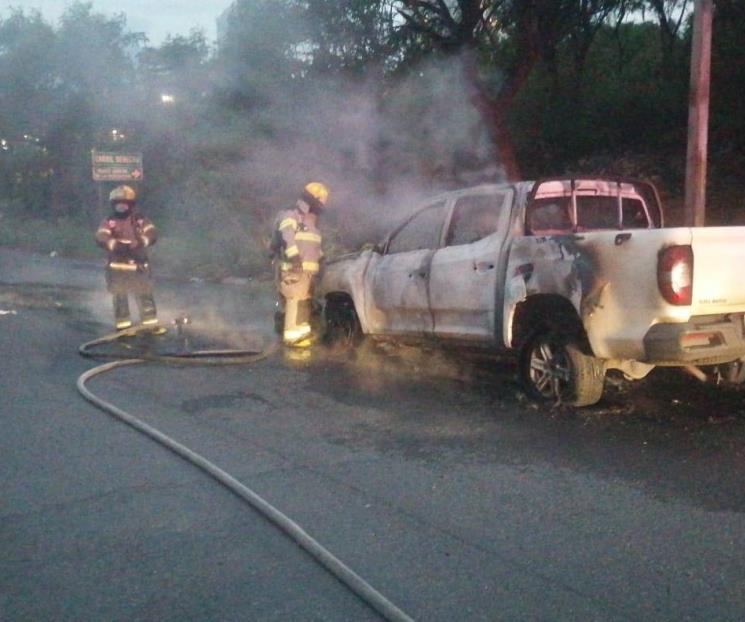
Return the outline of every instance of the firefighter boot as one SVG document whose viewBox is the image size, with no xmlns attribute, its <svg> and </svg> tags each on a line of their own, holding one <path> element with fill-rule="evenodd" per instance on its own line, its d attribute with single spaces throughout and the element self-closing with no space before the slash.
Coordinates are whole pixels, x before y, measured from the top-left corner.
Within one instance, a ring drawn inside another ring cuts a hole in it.
<svg viewBox="0 0 745 622">
<path fill-rule="evenodd" d="M 157 310 L 152 292 L 142 293 L 136 295 L 136 299 L 140 316 L 142 326 L 150 328 L 151 334 L 160 335 L 167 332 L 166 328 L 158 325 Z"/>
<path fill-rule="evenodd" d="M 298 300 L 298 306 L 297 321 L 298 327 L 302 327 L 303 331 L 306 331 L 305 336 L 295 343 L 295 347 L 304 348 L 308 348 L 314 343 L 315 339 L 313 334 L 311 325 L 312 305 L 312 300 L 310 299 Z"/>
<path fill-rule="evenodd" d="M 310 335 L 311 331 L 309 320 L 309 311 L 306 314 L 306 307 L 309 309 L 309 305 L 303 305 L 304 301 L 293 298 L 287 298 L 285 306 L 285 317 L 283 337 L 284 346 L 295 347 L 307 347 L 311 345 Z"/>
<path fill-rule="evenodd" d="M 125 330 L 132 327 L 132 321 L 130 317 L 129 303 L 127 294 L 118 293 L 113 295 L 113 301 L 115 321 L 115 327 L 117 331 Z"/>
</svg>

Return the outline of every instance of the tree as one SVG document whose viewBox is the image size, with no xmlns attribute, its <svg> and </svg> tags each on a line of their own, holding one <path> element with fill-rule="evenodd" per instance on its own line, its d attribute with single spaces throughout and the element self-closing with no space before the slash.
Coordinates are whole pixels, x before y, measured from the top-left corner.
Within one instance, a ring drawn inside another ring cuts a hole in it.
<svg viewBox="0 0 745 622">
<path fill-rule="evenodd" d="M 218 73 L 217 88 L 221 98 L 228 107 L 247 110 L 260 106 L 275 103 L 275 94 L 286 93 L 287 84 L 303 75 L 306 71 L 308 50 L 301 48 L 305 38 L 305 28 L 298 5 L 292 0 L 239 0 L 231 6 L 226 34 L 218 49 L 217 60 Z"/>
<path fill-rule="evenodd" d="M 11 154 L 8 166 L 28 172 L 36 169 L 29 165 L 30 152 L 45 164 L 38 166 L 38 182 L 46 185 L 48 190 L 33 196 L 51 196 L 50 204 L 43 207 L 58 215 L 78 214 L 83 206 L 91 205 L 90 149 L 96 146 L 97 137 L 115 127 L 127 124 L 133 113 L 132 98 L 135 91 L 134 69 L 131 51 L 144 41 L 144 35 L 128 32 L 124 16 L 110 18 L 93 12 L 90 3 L 76 3 L 68 6 L 56 30 L 44 21 L 38 12 L 12 11 L 9 18 L 0 21 L 0 128 L 13 139 L 26 141 L 33 149 L 26 148 L 15 157 Z"/>
<path fill-rule="evenodd" d="M 168 37 L 159 47 L 144 46 L 137 56 L 138 72 L 140 78 L 161 103 L 173 103 L 170 99 L 163 100 L 161 95 L 166 94 L 181 101 L 190 100 L 208 88 L 206 73 L 210 50 L 204 32 L 200 29 L 193 29 L 188 36 L 177 35 Z"/>
<path fill-rule="evenodd" d="M 406 28 L 422 37 L 435 48 L 448 55 L 457 54 L 463 59 L 464 69 L 474 89 L 474 102 L 490 130 L 508 179 L 520 179 L 520 170 L 508 126 L 508 119 L 515 98 L 539 61 L 543 61 L 555 72 L 559 46 L 579 23 L 584 29 L 582 35 L 576 34 L 580 56 L 589 45 L 596 29 L 596 15 L 610 12 L 610 2 L 578 2 L 573 0 L 460 0 L 451 3 L 444 0 L 402 0 L 400 12 Z M 496 67 L 502 76 L 499 88 L 495 89 L 490 67 Z"/>
<path fill-rule="evenodd" d="M 118 15 L 111 18 L 93 11 L 91 3 L 77 2 L 69 6 L 60 19 L 54 51 L 57 62 L 55 69 L 56 87 L 54 93 L 56 113 L 53 117 L 53 125 L 45 140 L 53 159 L 55 171 L 51 208 L 57 213 L 68 214 L 80 211 L 81 207 L 93 205 L 89 153 L 103 135 L 108 136 L 112 128 L 127 127 L 138 106 L 132 106 L 136 93 L 133 54 L 145 40 L 144 34 L 127 31 L 125 15 Z"/>
<path fill-rule="evenodd" d="M 668 80 L 675 75 L 676 69 L 680 65 L 678 56 L 682 41 L 681 30 L 686 18 L 690 13 L 692 4 L 691 0 L 645 0 L 641 5 L 642 10 L 649 9 L 655 16 L 658 24 L 662 53 L 662 76 Z"/>
<path fill-rule="evenodd" d="M 745 159 L 745 99 L 740 95 L 745 89 L 745 59 L 742 54 L 743 44 L 742 38 L 745 31 L 745 4 L 737 0 L 717 0 L 714 22 L 712 61 L 712 147 L 727 151 L 735 150 L 740 153 L 740 158 L 726 158 L 732 163 L 732 168 L 741 167 Z"/>
<path fill-rule="evenodd" d="M 23 211 L 41 213 L 47 208 L 49 199 L 51 168 L 49 153 L 40 140 L 49 130 L 54 108 L 55 64 L 54 50 L 55 33 L 36 10 L 28 13 L 18 9 L 11 12 L 8 18 L 0 21 L 0 138 L 3 142 L 0 151 L 0 195 L 22 206 Z"/>
<path fill-rule="evenodd" d="M 575 78 L 575 85 L 579 91 L 581 78 L 590 49 L 600 28 L 606 25 L 611 15 L 615 12 L 622 20 L 627 11 L 626 2 L 615 0 L 578 0 L 575 4 L 574 24 L 569 31 L 569 41 L 572 52 L 573 66 Z"/>
<path fill-rule="evenodd" d="M 25 134 L 42 136 L 49 128 L 50 114 L 54 107 L 52 101 L 56 78 L 55 54 L 56 36 L 53 30 L 42 18 L 38 10 L 27 13 L 20 9 L 12 10 L 9 17 L 0 21 L 0 135 L 7 140 L 18 140 Z"/>
<path fill-rule="evenodd" d="M 307 24 L 307 38 L 311 61 L 311 70 L 317 73 L 332 74 L 344 73 L 361 76 L 386 64 L 395 54 L 392 41 L 396 13 L 391 0 L 307 0 L 303 11 Z"/>
</svg>

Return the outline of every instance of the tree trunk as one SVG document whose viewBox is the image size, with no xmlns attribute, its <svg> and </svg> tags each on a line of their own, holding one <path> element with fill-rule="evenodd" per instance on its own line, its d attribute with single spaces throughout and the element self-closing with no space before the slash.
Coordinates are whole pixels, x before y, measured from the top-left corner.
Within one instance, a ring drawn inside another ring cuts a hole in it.
<svg viewBox="0 0 745 622">
<path fill-rule="evenodd" d="M 463 58 L 465 74 L 473 89 L 472 100 L 487 127 L 505 173 L 506 180 L 510 182 L 522 180 L 521 170 L 515 147 L 509 127 L 508 117 L 517 95 L 529 76 L 537 60 L 537 55 L 531 55 L 524 58 L 511 77 L 504 85 L 497 96 L 492 95 L 479 76 L 475 58 L 469 53 L 464 53 Z"/>
</svg>

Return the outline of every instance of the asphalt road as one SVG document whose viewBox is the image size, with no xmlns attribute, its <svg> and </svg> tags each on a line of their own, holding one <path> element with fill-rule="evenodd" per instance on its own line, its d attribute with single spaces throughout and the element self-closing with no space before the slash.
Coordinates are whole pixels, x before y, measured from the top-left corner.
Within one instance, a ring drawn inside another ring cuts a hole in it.
<svg viewBox="0 0 745 622">
<path fill-rule="evenodd" d="M 742 394 L 707 388 L 672 372 L 655 372 L 642 383 L 612 385 L 600 406 L 583 410 L 537 407 L 524 400 L 515 384 L 510 362 L 486 365 L 435 352 L 364 347 L 354 358 L 320 351 L 304 362 L 279 356 L 249 367 L 185 368 L 152 365 L 124 368 L 92 382 L 93 390 L 207 457 L 281 509 L 416 620 L 742 620 L 745 615 L 745 493 L 745 407 Z M 218 484 L 164 449 L 85 402 L 76 392 L 75 379 L 93 364 L 77 356 L 77 345 L 108 331 L 109 312 L 98 267 L 88 264 L 0 250 L 0 465 L 0 620 L 362 620 L 378 618 L 293 543 Z M 165 318 L 187 309 L 208 338 L 240 347 L 270 337 L 271 303 L 266 286 L 254 283 L 243 286 L 160 283 L 157 294 Z"/>
</svg>

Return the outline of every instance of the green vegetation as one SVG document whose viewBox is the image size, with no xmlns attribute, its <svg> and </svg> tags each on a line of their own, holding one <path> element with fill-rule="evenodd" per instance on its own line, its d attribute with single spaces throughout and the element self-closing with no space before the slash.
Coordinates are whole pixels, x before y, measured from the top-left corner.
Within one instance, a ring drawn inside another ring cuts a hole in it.
<svg viewBox="0 0 745 622">
<path fill-rule="evenodd" d="M 74 2 L 57 25 L 49 24 L 39 12 L 10 9 L 0 16 L 0 243 L 46 251 L 93 256 L 92 233 L 107 209 L 102 199 L 113 184 L 96 185 L 91 181 L 90 150 L 137 151 L 144 155 L 145 177 L 138 185 L 142 206 L 164 234 L 156 255 L 169 270 L 207 277 L 267 272 L 265 239 L 276 211 L 295 201 L 298 186 L 316 177 L 333 189 L 328 224 L 334 250 L 375 240 L 417 196 L 507 176 L 530 178 L 573 171 L 635 175 L 655 180 L 671 208 L 675 223 L 685 174 L 691 0 L 461 0 L 457 2 L 389 0 L 236 0 L 229 12 L 225 35 L 213 48 L 198 29 L 151 47 L 143 34 L 130 31 L 125 17 L 96 14 L 90 3 Z M 718 0 L 715 20 L 710 143 L 709 222 L 729 224 L 745 217 L 740 197 L 745 175 L 745 56 L 742 45 L 745 11 L 740 1 Z"/>
<path fill-rule="evenodd" d="M 79 257 L 93 257 L 99 255 L 96 248 L 90 245 L 90 232 L 83 222 L 69 218 L 59 218 L 51 220 L 39 217 L 25 217 L 0 213 L 0 245 L 24 248 L 43 253 L 55 253 Z"/>
</svg>

